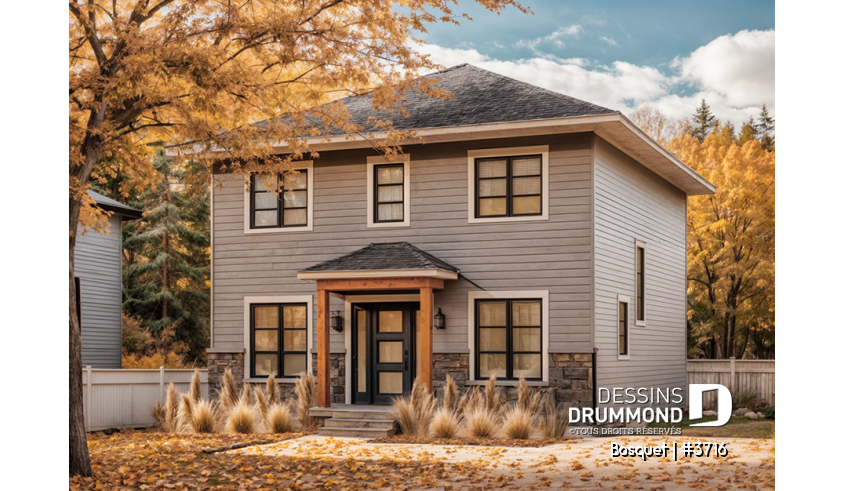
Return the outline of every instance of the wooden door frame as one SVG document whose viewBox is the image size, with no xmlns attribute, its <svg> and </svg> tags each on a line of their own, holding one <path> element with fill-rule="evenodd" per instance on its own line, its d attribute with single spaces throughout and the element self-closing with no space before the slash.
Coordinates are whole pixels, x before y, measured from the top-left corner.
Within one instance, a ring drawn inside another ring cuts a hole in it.
<svg viewBox="0 0 845 491">
<path fill-rule="evenodd" d="M 418 376 L 428 391 L 433 391 L 433 349 L 432 336 L 433 304 L 433 291 L 436 289 L 443 290 L 445 280 L 431 277 L 401 277 L 397 278 L 333 279 L 317 279 L 317 348 L 318 352 L 317 383 L 317 399 L 318 407 L 325 408 L 331 407 L 330 348 L 330 311 L 329 298 L 330 294 L 341 297 L 349 292 L 386 291 L 393 290 L 418 290 L 420 294 L 420 372 Z"/>
</svg>

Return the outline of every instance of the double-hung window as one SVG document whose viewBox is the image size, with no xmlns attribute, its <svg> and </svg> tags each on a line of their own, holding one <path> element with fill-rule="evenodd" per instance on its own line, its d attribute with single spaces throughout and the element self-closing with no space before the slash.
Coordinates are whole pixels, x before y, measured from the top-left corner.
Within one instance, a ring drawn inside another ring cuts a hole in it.
<svg viewBox="0 0 845 491">
<path fill-rule="evenodd" d="M 374 170 L 375 193 L 374 198 L 375 207 L 373 211 L 376 223 L 404 222 L 404 163 L 395 164 L 375 165 Z"/>
<path fill-rule="evenodd" d="M 307 320 L 308 312 L 307 303 L 283 304 L 251 304 L 250 322 L 251 372 L 250 376 L 254 378 L 267 377 L 271 372 L 283 377 L 294 377 L 307 370 Z"/>
<path fill-rule="evenodd" d="M 528 379 L 541 380 L 543 375 L 543 358 L 542 354 L 543 332 L 543 299 L 502 299 L 476 300 L 475 325 L 475 361 L 475 379 L 487 379 L 494 375 L 499 379 L 517 380 L 521 375 Z"/>
</svg>

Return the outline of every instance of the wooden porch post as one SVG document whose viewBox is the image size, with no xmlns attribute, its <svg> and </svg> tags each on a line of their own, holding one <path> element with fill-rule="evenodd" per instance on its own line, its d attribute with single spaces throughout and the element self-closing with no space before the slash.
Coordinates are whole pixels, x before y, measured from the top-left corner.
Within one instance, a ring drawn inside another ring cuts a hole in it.
<svg viewBox="0 0 845 491">
<path fill-rule="evenodd" d="M 420 381 L 426 386 L 429 391 L 433 391 L 433 346 L 432 335 L 433 307 L 433 289 L 430 285 L 420 288 L 420 354 L 421 358 L 420 363 Z"/>
<path fill-rule="evenodd" d="M 331 406 L 330 365 L 330 335 L 329 302 L 329 291 L 324 289 L 320 289 L 318 283 L 317 298 L 317 310 L 318 314 L 317 329 L 318 333 L 317 340 L 318 355 L 317 360 L 318 365 L 317 378 L 317 403 L 320 408 L 327 408 Z"/>
</svg>

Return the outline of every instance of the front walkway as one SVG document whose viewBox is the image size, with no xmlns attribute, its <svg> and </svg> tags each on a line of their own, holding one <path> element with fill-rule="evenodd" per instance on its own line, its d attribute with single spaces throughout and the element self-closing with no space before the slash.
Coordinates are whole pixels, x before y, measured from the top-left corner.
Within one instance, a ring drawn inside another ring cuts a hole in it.
<svg viewBox="0 0 845 491">
<path fill-rule="evenodd" d="M 690 437 L 643 437 L 589 438 L 574 440 L 569 443 L 533 448 L 399 444 L 373 444 L 361 439 L 347 438 L 334 438 L 312 435 L 293 440 L 240 450 L 241 453 L 266 456 L 283 455 L 356 466 L 362 461 L 378 461 L 408 465 L 447 464 L 446 472 L 409 474 L 403 479 L 382 483 L 388 487 L 412 488 L 466 489 L 480 487 L 509 487 L 591 489 L 598 487 L 613 489 L 678 490 L 687 489 L 767 489 L 774 488 L 774 462 L 773 441 L 734 438 L 706 439 Z M 645 462 L 639 458 L 611 458 L 611 441 L 628 447 L 642 445 L 657 446 L 674 440 L 680 443 L 714 441 L 727 444 L 729 452 L 728 458 L 683 458 L 676 462 L 670 459 L 650 458 Z"/>
</svg>

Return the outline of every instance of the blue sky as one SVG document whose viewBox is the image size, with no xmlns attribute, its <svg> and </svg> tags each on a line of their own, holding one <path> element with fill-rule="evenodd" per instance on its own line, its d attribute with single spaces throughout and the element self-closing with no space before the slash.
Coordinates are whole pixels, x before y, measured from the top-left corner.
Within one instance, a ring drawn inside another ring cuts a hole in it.
<svg viewBox="0 0 845 491">
<path fill-rule="evenodd" d="M 751 115 L 756 116 L 764 102 L 771 112 L 775 111 L 774 88 L 775 5 L 773 1 L 601 1 L 529 0 L 523 3 L 535 11 L 533 16 L 510 8 L 497 15 L 465 0 L 457 8 L 473 17 L 473 21 L 462 21 L 461 27 L 437 23 L 419 37 L 427 44 L 420 49 L 444 66 L 468 63 L 628 113 L 645 104 L 653 105 L 673 117 L 688 117 L 704 97 L 718 118 L 739 125 Z"/>
</svg>

